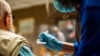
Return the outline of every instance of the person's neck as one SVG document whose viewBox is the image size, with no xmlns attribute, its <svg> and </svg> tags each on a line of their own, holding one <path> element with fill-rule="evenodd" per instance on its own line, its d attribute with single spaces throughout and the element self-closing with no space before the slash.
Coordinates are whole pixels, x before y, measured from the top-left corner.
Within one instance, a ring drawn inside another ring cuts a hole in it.
<svg viewBox="0 0 100 56">
<path fill-rule="evenodd" d="M 0 28 L 1 30 L 10 31 L 8 27 L 0 26 Z"/>
</svg>

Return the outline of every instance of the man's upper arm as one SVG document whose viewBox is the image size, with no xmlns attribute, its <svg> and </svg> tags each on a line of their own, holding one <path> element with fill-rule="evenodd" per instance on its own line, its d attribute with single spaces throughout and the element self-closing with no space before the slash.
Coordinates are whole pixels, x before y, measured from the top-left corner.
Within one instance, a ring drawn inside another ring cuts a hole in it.
<svg viewBox="0 0 100 56">
<path fill-rule="evenodd" d="M 35 56 L 32 52 L 29 47 L 25 46 L 24 46 L 20 49 L 19 54 L 19 56 Z"/>
</svg>

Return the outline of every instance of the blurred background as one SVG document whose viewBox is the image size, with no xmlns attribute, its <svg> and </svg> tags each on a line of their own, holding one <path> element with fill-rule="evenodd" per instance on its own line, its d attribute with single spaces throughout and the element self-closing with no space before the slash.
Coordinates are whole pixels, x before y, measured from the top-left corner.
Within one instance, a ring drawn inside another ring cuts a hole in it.
<svg viewBox="0 0 100 56">
<path fill-rule="evenodd" d="M 56 10 L 52 5 L 51 1 L 49 0 L 6 0 L 10 5 L 11 6 L 14 18 L 14 26 L 16 33 L 21 35 L 25 37 L 29 42 L 30 43 L 30 47 L 35 55 L 38 56 L 71 56 L 73 55 L 69 55 L 62 53 L 64 52 L 56 52 L 48 49 L 42 46 L 37 44 L 36 41 L 38 38 L 38 34 L 41 32 L 47 31 L 48 30 L 50 34 L 51 34 L 57 37 L 58 40 L 68 42 L 72 42 L 70 43 L 76 42 L 75 33 L 75 29 L 77 14 L 78 12 L 76 11 L 69 14 L 61 13 L 57 11 Z M 49 7 L 47 6 L 48 4 L 49 6 Z"/>
</svg>

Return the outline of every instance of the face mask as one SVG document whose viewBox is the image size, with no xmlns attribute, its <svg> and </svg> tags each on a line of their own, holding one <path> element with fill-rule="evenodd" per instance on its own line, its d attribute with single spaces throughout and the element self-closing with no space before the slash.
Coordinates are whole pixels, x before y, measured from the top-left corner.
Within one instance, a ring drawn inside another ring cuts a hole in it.
<svg viewBox="0 0 100 56">
<path fill-rule="evenodd" d="M 67 29 L 69 30 L 73 30 L 74 26 L 73 28 L 73 25 L 68 25 Z"/>
<path fill-rule="evenodd" d="M 53 4 L 56 9 L 60 12 L 65 13 L 69 13 L 75 11 L 76 11 L 76 10 L 75 6 L 65 7 L 60 4 L 57 0 L 53 0 Z"/>
</svg>

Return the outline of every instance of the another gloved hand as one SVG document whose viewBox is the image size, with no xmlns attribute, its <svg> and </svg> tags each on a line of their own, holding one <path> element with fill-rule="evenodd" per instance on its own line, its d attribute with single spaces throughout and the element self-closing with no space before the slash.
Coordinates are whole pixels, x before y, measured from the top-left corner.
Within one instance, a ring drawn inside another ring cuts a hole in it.
<svg viewBox="0 0 100 56">
<path fill-rule="evenodd" d="M 57 40 L 56 37 L 53 36 L 45 32 L 41 33 L 39 36 L 39 40 L 42 42 L 46 42 L 46 44 L 44 44 L 47 48 L 55 51 L 61 51 L 62 49 L 62 42 Z"/>
</svg>

